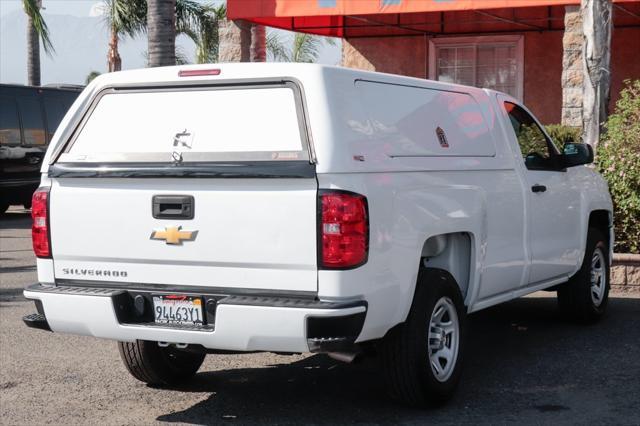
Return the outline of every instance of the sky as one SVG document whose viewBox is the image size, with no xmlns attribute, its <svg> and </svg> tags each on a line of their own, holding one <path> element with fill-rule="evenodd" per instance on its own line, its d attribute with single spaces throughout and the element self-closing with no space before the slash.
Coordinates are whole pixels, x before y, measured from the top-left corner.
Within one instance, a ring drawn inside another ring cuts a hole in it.
<svg viewBox="0 0 640 426">
<path fill-rule="evenodd" d="M 99 9 L 100 1 L 92 0 L 43 0 L 43 15 L 50 28 L 50 32 L 56 53 L 50 57 L 41 52 L 41 62 L 42 84 L 60 83 L 83 84 L 86 76 L 90 71 L 106 72 L 106 56 L 108 44 L 108 32 L 100 16 Z M 26 22 L 21 0 L 0 0 L 0 83 L 9 83 L 26 84 Z M 144 67 L 145 63 L 144 53 L 147 47 L 146 37 L 142 36 L 134 40 L 126 38 L 120 42 L 120 52 L 123 63 L 123 69 L 128 69 Z M 321 52 L 318 62 L 328 64 L 339 64 L 341 48 L 339 42 L 335 46 L 325 45 Z M 194 52 L 194 44 L 184 36 L 179 36 L 177 40 L 178 50 L 189 59 L 193 60 Z M 197 0 L 206 3 L 220 3 L 220 0 L 207 1 Z"/>
<path fill-rule="evenodd" d="M 97 3 L 95 0 L 43 0 L 43 5 L 47 13 L 63 15 L 66 14 L 80 17 L 89 16 L 92 6 Z M 22 11 L 21 0 L 0 0 L 0 17 L 14 11 Z"/>
</svg>

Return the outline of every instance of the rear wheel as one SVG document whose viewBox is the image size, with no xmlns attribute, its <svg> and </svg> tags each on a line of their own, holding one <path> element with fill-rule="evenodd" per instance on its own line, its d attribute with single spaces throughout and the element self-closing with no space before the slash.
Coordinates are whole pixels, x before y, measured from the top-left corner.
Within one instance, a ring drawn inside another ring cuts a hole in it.
<svg viewBox="0 0 640 426">
<path fill-rule="evenodd" d="M 563 313 L 573 320 L 585 323 L 595 322 L 603 316 L 606 310 L 610 286 L 609 277 L 610 272 L 609 263 L 609 252 L 606 240 L 602 232 L 595 228 L 589 228 L 586 250 L 581 269 L 566 283 L 558 288 L 558 298 L 559 306 Z"/>
<path fill-rule="evenodd" d="M 117 342 L 121 358 L 130 374 L 137 379 L 150 385 L 174 385 L 187 381 L 193 377 L 203 363 L 206 354 L 179 349 L 172 346 L 160 347 L 157 342 L 138 340 L 134 342 Z"/>
<path fill-rule="evenodd" d="M 382 343 L 381 356 L 388 389 L 392 398 L 413 406 L 442 404 L 452 396 L 460 379 L 466 328 L 466 310 L 458 287 L 454 281 L 446 272 L 437 270 L 422 270 L 419 276 L 413 303 L 406 322 L 396 327 L 387 334 Z"/>
</svg>

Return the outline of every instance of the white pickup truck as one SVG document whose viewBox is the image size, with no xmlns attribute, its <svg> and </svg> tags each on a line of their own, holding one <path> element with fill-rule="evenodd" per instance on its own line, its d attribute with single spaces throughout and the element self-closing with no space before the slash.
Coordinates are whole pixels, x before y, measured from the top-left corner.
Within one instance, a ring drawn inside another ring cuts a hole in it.
<svg viewBox="0 0 640 426">
<path fill-rule="evenodd" d="M 41 185 L 33 197 L 33 239 L 39 282 L 23 291 L 26 298 L 35 300 L 38 313 L 23 318 L 30 327 L 117 340 L 122 358 L 131 374 L 143 382 L 171 385 L 194 376 L 207 353 L 266 351 L 288 353 L 319 352 L 343 359 L 374 352 L 380 356 L 391 396 L 412 405 L 443 401 L 451 395 L 460 378 L 467 314 L 543 289 L 557 290 L 560 307 L 577 320 L 594 321 L 603 315 L 607 304 L 612 243 L 612 204 L 605 181 L 587 165 L 594 157 L 590 146 L 568 143 L 561 152 L 521 102 L 499 92 L 406 77 L 308 64 L 221 64 L 159 68 L 101 75 L 83 91 L 58 128 L 43 163 Z"/>
</svg>

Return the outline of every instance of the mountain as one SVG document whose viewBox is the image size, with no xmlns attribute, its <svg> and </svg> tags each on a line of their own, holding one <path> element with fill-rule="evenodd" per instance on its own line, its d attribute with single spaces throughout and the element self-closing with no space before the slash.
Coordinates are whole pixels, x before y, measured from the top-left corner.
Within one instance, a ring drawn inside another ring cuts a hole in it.
<svg viewBox="0 0 640 426">
<path fill-rule="evenodd" d="M 52 57 L 47 56 L 41 48 L 41 66 L 42 84 L 58 83 L 83 84 L 87 75 L 92 71 L 106 72 L 108 66 L 106 59 L 109 35 L 106 25 L 101 17 L 80 17 L 68 15 L 47 14 L 43 13 L 50 30 L 51 39 L 56 51 Z M 26 62 L 26 15 L 20 10 L 3 15 L 0 21 L 0 82 L 26 84 L 27 75 Z M 143 68 L 146 61 L 144 53 L 147 49 L 147 39 L 144 35 L 135 39 L 126 38 L 120 42 L 119 48 L 123 69 Z M 183 36 L 179 36 L 177 42 L 181 54 L 193 60 L 195 47 L 192 41 Z"/>
</svg>

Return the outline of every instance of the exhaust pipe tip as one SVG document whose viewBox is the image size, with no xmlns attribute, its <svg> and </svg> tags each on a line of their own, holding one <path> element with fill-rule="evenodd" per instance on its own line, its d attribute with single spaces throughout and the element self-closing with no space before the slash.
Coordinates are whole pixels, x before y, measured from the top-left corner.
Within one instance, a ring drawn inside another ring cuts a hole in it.
<svg viewBox="0 0 640 426">
<path fill-rule="evenodd" d="M 356 359 L 359 354 L 358 352 L 328 352 L 327 355 L 333 359 L 339 361 L 346 363 L 351 363 Z"/>
</svg>

